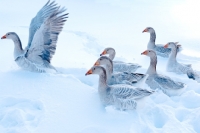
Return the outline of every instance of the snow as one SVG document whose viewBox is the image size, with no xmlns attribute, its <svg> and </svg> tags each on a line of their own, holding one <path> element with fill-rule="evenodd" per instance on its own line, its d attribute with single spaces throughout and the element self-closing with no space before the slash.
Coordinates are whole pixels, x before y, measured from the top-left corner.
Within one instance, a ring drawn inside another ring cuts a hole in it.
<svg viewBox="0 0 200 133">
<path fill-rule="evenodd" d="M 59 37 L 57 50 L 52 62 L 58 71 L 58 73 L 35 73 L 23 70 L 18 67 L 14 61 L 13 54 L 13 42 L 9 40 L 0 40 L 0 63 L 0 129 L 0 133 L 87 133 L 153 133 L 168 132 L 175 133 L 179 132 L 188 133 L 200 133 L 200 84 L 193 80 L 188 79 L 186 75 L 179 75 L 174 73 L 166 72 L 165 68 L 167 62 L 167 58 L 158 57 L 158 62 L 157 69 L 160 74 L 166 75 L 177 81 L 184 82 L 187 86 L 180 96 L 169 97 L 158 90 L 150 96 L 138 102 L 138 108 L 135 110 L 121 111 L 117 110 L 112 106 L 103 107 L 99 99 L 97 88 L 98 84 L 98 75 L 85 76 L 85 74 L 95 62 L 105 47 L 115 47 L 117 54 L 116 59 L 139 64 L 143 66 L 136 72 L 145 73 L 149 64 L 149 58 L 140 54 L 146 49 L 146 45 L 149 39 L 149 34 L 141 33 L 147 26 L 151 26 L 155 28 L 157 34 L 157 38 L 156 42 L 165 44 L 170 41 L 179 41 L 184 50 L 178 55 L 178 61 L 187 64 L 192 64 L 194 70 L 200 71 L 200 60 L 199 47 L 200 39 L 196 36 L 187 36 L 192 30 L 199 31 L 199 25 L 193 23 L 192 27 L 198 26 L 194 29 L 189 27 L 187 22 L 182 23 L 177 16 L 177 12 L 174 9 L 178 6 L 178 10 L 182 9 L 188 3 L 183 0 L 163 2 L 156 0 L 152 3 L 138 0 L 131 2 L 127 0 L 123 1 L 91 1 L 57 0 L 57 4 L 66 6 L 70 14 L 63 31 Z M 28 27 L 31 19 L 36 13 L 46 2 L 46 0 L 32 1 L 19 0 L 17 1 L 8 0 L 4 2 L 0 1 L 0 10 L 1 14 L 0 19 L 0 34 L 1 36 L 10 31 L 15 31 L 21 39 L 24 48 L 28 41 Z M 146 84 L 139 84 L 144 88 L 150 89 Z M 189 18 L 194 19 L 194 17 Z"/>
</svg>

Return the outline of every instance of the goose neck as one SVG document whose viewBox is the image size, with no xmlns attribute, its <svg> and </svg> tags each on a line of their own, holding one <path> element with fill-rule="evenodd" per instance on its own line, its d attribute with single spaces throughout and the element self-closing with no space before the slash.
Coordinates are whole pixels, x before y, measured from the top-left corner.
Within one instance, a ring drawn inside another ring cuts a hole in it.
<svg viewBox="0 0 200 133">
<path fill-rule="evenodd" d="M 157 58 L 156 56 L 152 56 L 154 57 L 150 57 L 150 65 L 146 73 L 146 74 L 153 75 L 151 74 L 155 74 L 158 72 L 156 72 Z"/>
<path fill-rule="evenodd" d="M 21 41 L 19 37 L 18 36 L 17 34 L 13 39 L 12 37 L 12 39 L 14 43 L 14 58 L 16 58 L 21 55 L 24 54 L 24 50 L 23 52 Z"/>
<path fill-rule="evenodd" d="M 115 55 L 115 51 L 113 51 L 110 55 L 109 53 L 109 57 L 112 61 L 114 59 Z"/>
<path fill-rule="evenodd" d="M 106 80 L 106 74 L 102 74 L 100 75 L 99 76 L 99 82 L 98 91 L 100 94 L 105 93 L 106 93 L 106 90 L 108 87 Z"/>
<path fill-rule="evenodd" d="M 111 63 L 107 63 L 109 64 L 106 64 L 106 73 L 107 79 L 108 81 L 111 77 L 113 72 L 113 65 Z"/>
<path fill-rule="evenodd" d="M 150 32 L 150 41 L 149 39 L 148 47 L 146 48 L 150 49 L 153 49 L 155 46 L 156 35 L 155 31 L 151 31 L 153 32 Z"/>
<path fill-rule="evenodd" d="M 177 51 L 176 47 L 174 50 L 172 47 L 171 52 L 169 57 L 169 61 L 172 62 L 176 62 Z"/>
</svg>

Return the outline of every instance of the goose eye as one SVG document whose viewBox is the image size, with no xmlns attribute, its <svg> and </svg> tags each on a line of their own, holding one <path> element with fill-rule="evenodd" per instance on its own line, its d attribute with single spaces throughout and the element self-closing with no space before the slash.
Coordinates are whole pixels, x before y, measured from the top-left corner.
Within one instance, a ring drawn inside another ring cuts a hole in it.
<svg viewBox="0 0 200 133">
<path fill-rule="evenodd" d="M 95 68 L 94 69 L 95 71 Z"/>
<path fill-rule="evenodd" d="M 6 35 L 11 35 L 9 33 Z"/>
</svg>

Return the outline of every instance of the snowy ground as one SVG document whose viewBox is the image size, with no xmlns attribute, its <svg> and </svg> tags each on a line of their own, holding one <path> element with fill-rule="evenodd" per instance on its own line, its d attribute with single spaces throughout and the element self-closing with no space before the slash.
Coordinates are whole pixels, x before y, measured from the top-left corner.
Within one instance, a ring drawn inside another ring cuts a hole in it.
<svg viewBox="0 0 200 133">
<path fill-rule="evenodd" d="M 179 0 L 175 2 L 171 1 L 163 3 L 157 0 L 151 3 L 143 0 L 139 1 L 131 2 L 127 0 L 113 2 L 112 0 L 104 1 L 97 0 L 84 2 L 79 0 L 57 0 L 58 3 L 67 7 L 70 14 L 63 31 L 59 37 L 57 50 L 52 63 L 60 73 L 50 73 L 44 74 L 28 72 L 21 69 L 15 64 L 13 57 L 13 42 L 9 40 L 0 40 L 0 91 L 0 132 L 3 133 L 103 133 L 153 133 L 168 132 L 175 133 L 179 132 L 186 133 L 200 133 L 200 84 L 195 81 L 188 79 L 186 75 L 179 75 L 165 71 L 167 59 L 159 57 L 157 66 L 158 72 L 169 76 L 175 80 L 183 82 L 188 86 L 180 96 L 169 97 L 159 91 L 139 103 L 139 107 L 135 110 L 129 111 L 123 111 L 115 110 L 112 106 L 104 107 L 100 103 L 97 91 L 98 77 L 94 75 L 90 76 L 85 76 L 86 71 L 92 66 L 102 51 L 106 47 L 114 47 L 117 52 L 117 59 L 132 62 L 136 62 L 144 66 L 136 72 L 145 73 L 149 63 L 149 57 L 139 55 L 146 49 L 146 45 L 149 39 L 149 34 L 142 34 L 142 32 L 147 26 L 151 26 L 155 28 L 157 35 L 157 42 L 165 44 L 170 41 L 180 41 L 184 49 L 178 56 L 178 61 L 187 64 L 192 64 L 194 69 L 200 71 L 200 40 L 195 33 L 199 33 L 200 27 L 191 22 L 200 21 L 195 17 L 190 17 L 191 23 L 185 21 L 176 14 L 185 7 L 191 4 L 194 10 L 199 3 L 195 0 L 192 0 L 193 4 L 187 2 L 190 0 Z M 16 31 L 20 37 L 24 48 L 28 41 L 28 27 L 31 19 L 47 0 L 33 1 L 20 0 L 16 1 L 8 0 L 3 2 L 0 0 L 0 35 L 3 36 L 7 31 Z M 144 83 L 142 87 L 149 88 Z M 190 12 L 186 15 L 191 16 Z M 192 23 L 191 27 L 187 26 Z"/>
</svg>

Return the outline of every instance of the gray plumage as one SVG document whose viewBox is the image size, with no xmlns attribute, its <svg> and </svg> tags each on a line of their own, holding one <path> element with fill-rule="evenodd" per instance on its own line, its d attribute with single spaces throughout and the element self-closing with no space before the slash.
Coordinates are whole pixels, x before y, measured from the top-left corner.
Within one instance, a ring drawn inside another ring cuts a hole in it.
<svg viewBox="0 0 200 133">
<path fill-rule="evenodd" d="M 188 70 L 187 73 L 188 78 L 190 78 L 194 80 L 195 80 L 200 83 L 200 73 L 196 71 L 192 70 Z"/>
<path fill-rule="evenodd" d="M 106 70 L 101 66 L 95 66 L 90 69 L 93 72 L 89 74 L 98 74 L 99 76 L 99 83 L 98 90 L 100 97 L 101 102 L 105 105 L 113 105 L 117 108 L 122 110 L 131 109 L 135 109 L 137 106 L 137 100 L 145 97 L 148 96 L 154 92 L 149 90 L 138 88 L 128 85 L 123 84 L 115 85 L 107 85 L 106 80 L 107 76 L 106 75 Z M 88 73 L 85 74 L 88 75 Z"/>
<path fill-rule="evenodd" d="M 52 2 L 49 0 L 40 10 L 37 14 L 32 20 L 29 29 L 29 39 L 27 47 L 23 51 L 22 47 L 21 42 L 19 38 L 16 33 L 10 32 L 6 34 L 6 38 L 8 39 L 12 39 L 15 43 L 14 56 L 16 63 L 21 67 L 27 70 L 38 72 L 46 72 L 48 68 L 49 69 L 56 69 L 50 64 L 52 58 L 55 53 L 56 49 L 56 45 L 58 38 L 58 36 L 62 30 L 68 14 L 69 13 L 63 13 L 67 10 L 64 8 L 60 8 L 54 1 Z"/>
<path fill-rule="evenodd" d="M 192 68 L 191 64 L 184 64 L 177 62 L 176 58 L 177 54 L 177 50 L 179 46 L 180 47 L 181 46 L 177 45 L 178 44 L 174 42 L 170 42 L 165 45 L 165 46 L 169 48 L 171 48 L 171 50 L 172 50 L 167 63 L 167 71 L 172 72 L 174 72 L 178 74 L 187 74 L 188 78 L 190 78 L 197 81 L 198 82 L 200 82 L 200 76 L 196 70 L 195 72 Z"/>
<path fill-rule="evenodd" d="M 152 50 L 147 50 L 141 54 L 144 54 L 150 57 L 150 65 L 148 69 L 146 74 L 148 74 L 149 75 L 145 82 L 151 89 L 159 89 L 163 91 L 163 93 L 167 94 L 169 96 L 173 95 L 177 95 L 179 94 L 179 90 L 185 87 L 185 84 L 180 82 L 177 82 L 173 80 L 169 77 L 163 75 L 157 74 L 156 68 L 157 60 L 156 53 Z"/>
<path fill-rule="evenodd" d="M 134 85 L 134 83 L 136 83 L 145 77 L 145 74 L 136 73 L 120 72 L 113 72 L 113 64 L 112 60 L 108 57 L 104 56 L 101 56 L 96 62 L 100 65 L 101 65 L 105 66 L 107 77 L 107 82 L 109 85 L 118 84 L 125 84 Z"/>
<path fill-rule="evenodd" d="M 141 68 L 141 66 L 135 63 L 131 63 L 117 62 L 114 61 L 113 64 L 113 71 L 116 72 L 127 72 L 131 73 L 134 72 L 139 68 Z"/>
<path fill-rule="evenodd" d="M 142 66 L 136 63 L 127 63 L 120 61 L 113 61 L 113 71 L 116 72 L 130 72 L 128 73 L 135 72 L 138 68 L 142 68 L 140 67 Z M 103 54 L 107 54 L 110 56 L 108 56 L 112 61 L 114 58 L 116 53 L 114 48 L 108 47 L 107 49 L 106 47 L 100 56 L 105 55 Z"/>
<path fill-rule="evenodd" d="M 166 76 L 158 74 L 152 74 L 154 75 L 149 75 L 149 77 L 147 78 L 145 83 L 148 84 L 151 89 L 158 89 L 163 90 L 161 91 L 167 95 L 171 96 L 171 91 L 177 91 L 177 93 L 179 93 L 178 90 L 184 88 L 185 86 L 185 84 L 183 83 L 174 81 L 170 78 Z"/>
<path fill-rule="evenodd" d="M 135 73 L 120 72 L 114 73 L 113 73 L 109 81 L 107 82 L 112 85 L 113 84 L 125 84 L 134 85 L 134 84 L 139 82 L 139 81 L 145 77 L 145 74 Z"/>
<path fill-rule="evenodd" d="M 147 46 L 147 49 L 151 49 L 155 51 L 158 56 L 161 56 L 167 58 L 165 57 L 169 57 L 170 52 L 171 54 L 171 50 L 170 48 L 166 48 L 162 47 L 165 45 L 159 44 L 155 44 L 156 39 L 156 35 L 155 31 L 152 27 L 148 27 L 142 32 L 149 32 L 150 34 L 150 39 Z M 181 51 L 181 47 L 179 47 L 178 50 L 178 52 Z"/>
<path fill-rule="evenodd" d="M 178 74 L 187 74 L 187 71 L 192 71 L 192 68 L 190 64 L 186 65 L 187 64 L 182 64 L 178 62 L 177 62 L 176 58 L 177 54 L 177 50 L 179 46 L 180 45 L 176 45 L 178 44 L 174 42 L 170 42 L 166 44 L 165 47 L 167 47 L 171 49 L 171 51 L 167 64 L 167 68 L 166 66 L 167 71 L 172 72 L 174 72 Z"/>
</svg>

